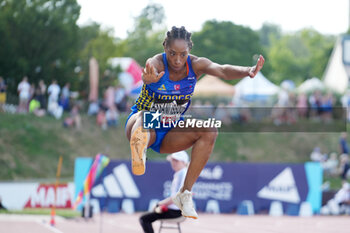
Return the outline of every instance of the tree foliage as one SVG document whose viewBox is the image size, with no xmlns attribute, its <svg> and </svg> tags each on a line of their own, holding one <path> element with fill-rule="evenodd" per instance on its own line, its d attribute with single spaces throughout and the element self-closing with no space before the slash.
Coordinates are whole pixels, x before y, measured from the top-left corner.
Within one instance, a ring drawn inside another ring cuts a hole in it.
<svg viewBox="0 0 350 233">
<path fill-rule="evenodd" d="M 231 22 L 219 22 L 215 20 L 210 21 L 206 21 L 201 31 L 193 33 L 192 39 L 194 44 L 192 51 L 192 53 L 198 56 L 206 57 L 220 64 L 231 64 L 249 66 L 255 63 L 254 55 L 264 52 L 259 42 L 259 35 L 249 28 L 237 25 Z"/>
<path fill-rule="evenodd" d="M 282 36 L 282 34 L 280 26 L 278 25 L 273 24 L 269 23 L 264 23 L 259 31 L 260 41 L 261 45 L 268 49 L 270 48 L 273 41 L 279 40 Z"/>
<path fill-rule="evenodd" d="M 166 29 L 165 30 L 164 20 L 165 18 L 164 9 L 161 5 L 157 4 L 150 4 L 144 8 L 139 16 L 135 18 L 135 25 L 133 29 L 128 32 L 128 37 L 123 43 L 125 49 L 124 52 L 125 56 L 133 57 L 139 64 L 144 65 L 147 59 L 153 56 L 158 53 L 162 52 L 162 42 L 163 42 Z"/>
<path fill-rule="evenodd" d="M 272 68 L 272 72 L 270 78 L 277 83 L 279 83 L 285 79 L 290 79 L 299 84 L 305 80 L 312 77 L 321 77 L 325 69 L 334 44 L 334 37 L 330 37 L 324 36 L 312 29 L 304 29 L 294 34 L 286 34 L 281 37 L 281 39 L 273 39 L 268 54 Z"/>
<path fill-rule="evenodd" d="M 58 79 L 61 84 L 67 81 L 74 75 L 73 71 L 75 66 L 78 44 L 77 36 L 78 30 L 76 23 L 79 16 L 80 7 L 75 0 L 0 0 L 0 45 L 0 74 L 6 78 L 12 91 L 25 74 L 29 76 L 30 82 L 36 82 L 40 79 L 44 79 L 47 82 L 53 78 Z"/>
<path fill-rule="evenodd" d="M 132 57 L 143 66 L 148 58 L 163 51 L 162 43 L 166 34 L 167 29 L 164 22 L 165 16 L 164 8 L 159 4 L 148 4 L 135 19 L 134 27 L 128 31 L 128 37 L 122 40 L 114 37 L 111 30 L 102 30 L 98 23 L 78 27 L 77 22 L 80 12 L 80 7 L 76 0 L 0 0 L 0 75 L 4 77 L 8 83 L 10 92 L 15 93 L 17 85 L 24 75 L 29 76 L 30 83 L 37 83 L 41 78 L 47 83 L 56 78 L 61 86 L 66 82 L 71 82 L 73 89 L 88 90 L 89 60 L 92 56 L 99 60 L 100 78 L 106 76 L 111 69 L 107 63 L 109 58 L 118 56 L 123 57 Z M 190 53 L 206 57 L 220 64 L 232 64 L 246 66 L 255 65 L 257 54 L 265 55 L 266 62 L 262 71 L 266 76 L 276 83 L 280 83 L 283 79 L 293 79 L 297 84 L 312 76 L 321 77 L 328 61 L 335 39 L 331 36 L 325 36 L 312 29 L 305 29 L 292 34 L 283 34 L 278 25 L 265 23 L 259 31 L 254 31 L 250 28 L 223 21 L 210 20 L 205 22 L 201 30 L 193 33 L 192 39 L 195 45 Z"/>
</svg>

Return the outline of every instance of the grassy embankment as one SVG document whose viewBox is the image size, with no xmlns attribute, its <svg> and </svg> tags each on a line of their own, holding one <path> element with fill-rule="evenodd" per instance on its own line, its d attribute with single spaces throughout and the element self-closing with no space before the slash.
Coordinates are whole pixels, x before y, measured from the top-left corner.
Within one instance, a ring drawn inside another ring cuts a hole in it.
<svg viewBox="0 0 350 233">
<path fill-rule="evenodd" d="M 103 130 L 95 124 L 95 118 L 83 115 L 82 120 L 83 129 L 79 130 L 73 129 L 62 128 L 62 120 L 57 120 L 49 116 L 38 118 L 32 115 L 15 115 L 0 113 L 0 180 L 11 180 L 46 179 L 54 181 L 59 156 L 63 155 L 62 180 L 72 180 L 74 169 L 74 161 L 76 157 L 93 157 L 98 153 L 103 153 L 114 159 L 129 159 L 129 145 L 124 133 L 125 116 L 121 121 L 119 127 Z M 214 150 L 210 161 L 268 162 L 285 163 L 301 163 L 309 161 L 309 156 L 314 146 L 319 146 L 323 153 L 338 152 L 338 141 L 339 133 L 219 133 Z M 165 159 L 165 156 L 149 151 L 148 159 Z M 340 179 L 332 178 L 332 187 L 340 185 Z"/>
</svg>

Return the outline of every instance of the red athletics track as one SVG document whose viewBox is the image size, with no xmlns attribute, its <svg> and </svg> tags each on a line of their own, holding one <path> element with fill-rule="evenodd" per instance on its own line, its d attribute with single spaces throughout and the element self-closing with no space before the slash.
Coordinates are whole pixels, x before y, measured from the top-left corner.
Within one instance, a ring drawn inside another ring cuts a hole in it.
<svg viewBox="0 0 350 233">
<path fill-rule="evenodd" d="M 198 220 L 189 219 L 181 224 L 182 233 L 305 233 L 350 233 L 350 216 L 325 216 L 303 217 L 291 217 L 287 216 L 279 217 L 272 217 L 264 215 L 243 216 L 232 214 L 222 214 L 218 215 L 212 214 L 200 214 Z M 82 218 L 70 219 L 66 219 L 59 217 L 55 217 L 56 227 L 49 226 L 50 216 L 32 216 L 10 215 L 0 214 L 0 232 L 7 233 L 80 233 L 143 233 L 138 221 L 140 213 L 131 215 L 125 214 L 103 214 L 101 219 L 100 215 L 95 215 L 93 219 L 86 221 Z M 164 229 L 161 233 L 175 233 L 178 231 L 171 229 Z M 153 224 L 156 233 L 159 227 L 159 222 Z"/>
</svg>

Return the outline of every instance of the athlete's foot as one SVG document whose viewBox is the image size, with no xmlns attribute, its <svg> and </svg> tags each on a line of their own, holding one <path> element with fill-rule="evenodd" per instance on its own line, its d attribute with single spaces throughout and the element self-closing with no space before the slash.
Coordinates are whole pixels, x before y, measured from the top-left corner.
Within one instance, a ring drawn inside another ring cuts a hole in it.
<svg viewBox="0 0 350 233">
<path fill-rule="evenodd" d="M 132 134 L 130 140 L 131 153 L 132 165 L 132 171 L 134 175 L 143 175 L 145 172 L 146 166 L 145 168 L 146 156 L 148 142 L 150 137 L 149 132 L 143 130 L 142 126 L 139 126 Z"/>
<path fill-rule="evenodd" d="M 182 215 L 185 217 L 196 219 L 198 218 L 198 215 L 195 210 L 193 205 L 192 194 L 190 191 L 186 190 L 183 192 L 179 191 L 175 197 L 173 199 L 174 204 L 180 208 L 182 212 Z"/>
</svg>

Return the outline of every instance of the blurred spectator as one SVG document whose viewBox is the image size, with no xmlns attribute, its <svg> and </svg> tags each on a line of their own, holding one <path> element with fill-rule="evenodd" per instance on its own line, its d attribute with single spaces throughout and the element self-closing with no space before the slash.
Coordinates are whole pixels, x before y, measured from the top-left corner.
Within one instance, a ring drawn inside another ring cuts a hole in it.
<svg viewBox="0 0 350 233">
<path fill-rule="evenodd" d="M 35 84 L 33 83 L 31 84 L 30 85 L 30 92 L 29 90 L 30 95 L 27 108 L 30 113 L 30 111 L 29 106 L 31 102 L 34 98 L 36 90 Z M 39 107 L 40 109 L 40 104 Z"/>
<path fill-rule="evenodd" d="M 56 104 L 58 103 L 59 95 L 59 94 L 61 90 L 56 80 L 53 80 L 51 84 L 49 85 L 48 89 L 48 93 L 49 97 L 48 98 L 48 110 L 50 107 L 50 105 Z"/>
<path fill-rule="evenodd" d="M 68 111 L 70 107 L 69 104 L 70 106 L 70 83 L 66 83 L 64 87 L 62 89 L 60 101 L 60 106 L 62 106 L 65 111 Z"/>
<path fill-rule="evenodd" d="M 41 109 L 45 109 L 46 107 L 46 96 L 45 98 L 46 90 L 46 86 L 43 80 L 40 80 L 37 88 L 36 95 L 37 100 L 40 102 L 40 107 Z"/>
<path fill-rule="evenodd" d="M 320 162 L 324 161 L 324 157 L 319 147 L 315 147 L 310 155 L 311 162 L 312 161 L 316 162 Z"/>
<path fill-rule="evenodd" d="M 41 102 L 37 101 L 35 98 L 31 100 L 29 106 L 29 112 L 32 113 L 36 110 L 39 109 L 40 109 L 40 103 Z"/>
<path fill-rule="evenodd" d="M 47 87 L 43 80 L 41 79 L 38 84 L 38 85 L 40 89 L 41 94 L 45 95 L 46 93 L 46 89 Z"/>
<path fill-rule="evenodd" d="M 287 115 L 288 110 L 287 108 L 289 105 L 290 104 L 289 95 L 287 91 L 281 88 L 278 94 L 278 98 L 277 102 L 274 106 L 271 111 L 271 117 L 273 120 L 275 125 L 280 125 L 288 121 Z"/>
<path fill-rule="evenodd" d="M 344 182 L 341 189 L 335 194 L 334 199 L 339 206 L 340 208 L 340 214 L 350 214 L 350 184 L 346 182 Z"/>
<path fill-rule="evenodd" d="M 107 128 L 107 126 L 106 113 L 104 108 L 100 108 L 98 112 L 96 117 L 96 121 L 97 125 L 101 127 L 104 130 L 108 129 Z"/>
<path fill-rule="evenodd" d="M 30 85 L 28 82 L 28 77 L 26 76 L 24 76 L 22 80 L 18 85 L 17 89 L 19 94 L 19 101 L 18 112 L 21 113 L 27 113 L 28 111 L 28 105 L 30 97 Z"/>
<path fill-rule="evenodd" d="M 2 111 L 2 108 L 3 106 L 6 102 L 6 94 L 7 86 L 5 82 L 5 81 L 1 75 L 0 78 L 0 111 Z"/>
<path fill-rule="evenodd" d="M 350 90 L 347 90 L 346 94 L 344 96 L 343 95 L 341 99 L 342 107 L 346 109 L 347 113 L 347 121 L 350 122 L 350 110 L 349 112 L 350 106 Z"/>
<path fill-rule="evenodd" d="M 341 189 L 336 193 L 332 199 L 328 201 L 326 205 L 321 208 L 321 214 L 331 214 L 335 215 L 344 214 L 350 214 L 350 184 L 346 182 L 344 182 Z"/>
<path fill-rule="evenodd" d="M 81 117 L 79 111 L 80 113 L 80 106 L 76 103 L 75 103 L 72 108 L 70 112 L 70 116 L 66 118 L 65 119 L 63 123 L 64 127 L 68 127 L 67 128 L 75 126 L 76 129 L 81 129 Z"/>
<path fill-rule="evenodd" d="M 347 134 L 346 132 L 342 132 L 340 137 L 339 142 L 340 154 L 349 154 L 349 150 L 347 142 Z"/>
<path fill-rule="evenodd" d="M 315 90 L 313 94 L 309 96 L 310 115 L 310 117 L 315 118 L 313 119 L 318 119 L 319 113 L 320 113 L 322 98 L 321 94 L 319 90 Z"/>
<path fill-rule="evenodd" d="M 328 94 L 322 97 L 321 108 L 322 118 L 323 122 L 328 123 L 332 121 L 333 103 L 334 103 L 333 96 L 331 93 L 328 93 Z"/>
<path fill-rule="evenodd" d="M 29 102 L 33 99 L 35 94 L 36 88 L 34 83 L 33 83 L 31 84 L 30 85 L 30 92 L 29 90 L 30 94 Z"/>
<path fill-rule="evenodd" d="M 125 89 L 120 85 L 117 85 L 115 91 L 115 104 L 119 112 L 126 112 L 127 110 L 127 98 L 128 100 Z"/>
<path fill-rule="evenodd" d="M 36 89 L 36 94 L 35 92 L 34 99 L 33 97 L 29 104 L 29 112 L 32 113 L 37 116 L 40 117 L 44 116 L 46 113 L 45 108 L 44 110 L 41 106 L 41 104 L 38 98 L 38 93 L 39 95 L 40 91 L 39 89 Z"/>
<path fill-rule="evenodd" d="M 290 92 L 288 95 L 288 105 L 285 114 L 286 112 L 285 118 L 285 122 L 288 124 L 292 124 L 296 123 L 298 115 L 296 110 L 295 112 L 296 100 L 296 98 L 294 93 Z"/>
<path fill-rule="evenodd" d="M 337 169 L 338 169 L 339 162 L 337 156 L 338 155 L 334 152 L 332 153 L 331 153 L 329 158 L 326 161 L 322 163 L 323 170 L 326 175 L 334 176 L 337 175 L 338 171 Z"/>
<path fill-rule="evenodd" d="M 281 89 L 278 94 L 278 96 L 277 107 L 284 108 L 288 106 L 289 102 L 289 96 L 287 91 L 283 89 Z"/>
<path fill-rule="evenodd" d="M 112 106 L 114 107 L 108 109 L 105 114 L 106 120 L 108 126 L 117 126 L 118 122 L 119 115 L 117 110 L 116 107 Z"/>
<path fill-rule="evenodd" d="M 88 109 L 88 113 L 87 114 L 91 116 L 91 115 L 95 115 L 98 114 L 99 109 L 99 105 L 98 102 L 91 102 L 89 105 Z"/>
<path fill-rule="evenodd" d="M 347 154 L 343 154 L 341 155 L 340 156 L 340 161 L 339 166 L 340 164 L 339 168 L 340 178 L 341 176 L 342 180 L 346 180 L 348 178 L 349 174 L 348 175 L 350 166 L 349 161 L 349 155 Z"/>
<path fill-rule="evenodd" d="M 58 101 L 60 90 L 60 88 L 56 80 L 53 80 L 49 87 L 48 88 L 48 96 L 49 94 L 48 103 L 48 112 L 52 115 L 57 119 L 60 119 L 63 113 L 63 109 L 60 105 L 59 107 Z"/>
<path fill-rule="evenodd" d="M 187 172 L 187 165 L 189 161 L 188 154 L 184 151 L 179 151 L 181 152 L 174 153 L 168 156 L 167 159 L 171 164 L 171 166 L 175 173 L 174 174 L 173 179 L 171 184 L 170 195 L 166 198 L 158 202 L 153 212 L 151 212 L 144 214 L 140 217 L 140 223 L 145 233 L 153 233 L 154 231 L 152 225 L 152 223 L 160 219 L 166 219 L 177 218 L 182 216 L 181 211 L 173 202 L 172 197 L 175 196 L 182 186 Z"/>
<path fill-rule="evenodd" d="M 49 111 L 47 112 L 56 118 L 56 119 L 60 119 L 62 117 L 63 113 L 63 108 L 60 106 L 59 106 L 57 102 L 53 102 L 49 103 L 47 111 Z"/>
<path fill-rule="evenodd" d="M 103 105 L 108 109 L 112 108 L 113 107 L 114 107 L 115 96 L 115 92 L 114 87 L 110 86 L 105 90 L 104 95 L 104 100 Z"/>
<path fill-rule="evenodd" d="M 304 93 L 300 93 L 297 98 L 297 101 L 296 105 L 298 112 L 298 116 L 301 118 L 305 118 L 307 114 L 307 110 L 308 106 L 307 101 L 307 95 Z"/>
</svg>

